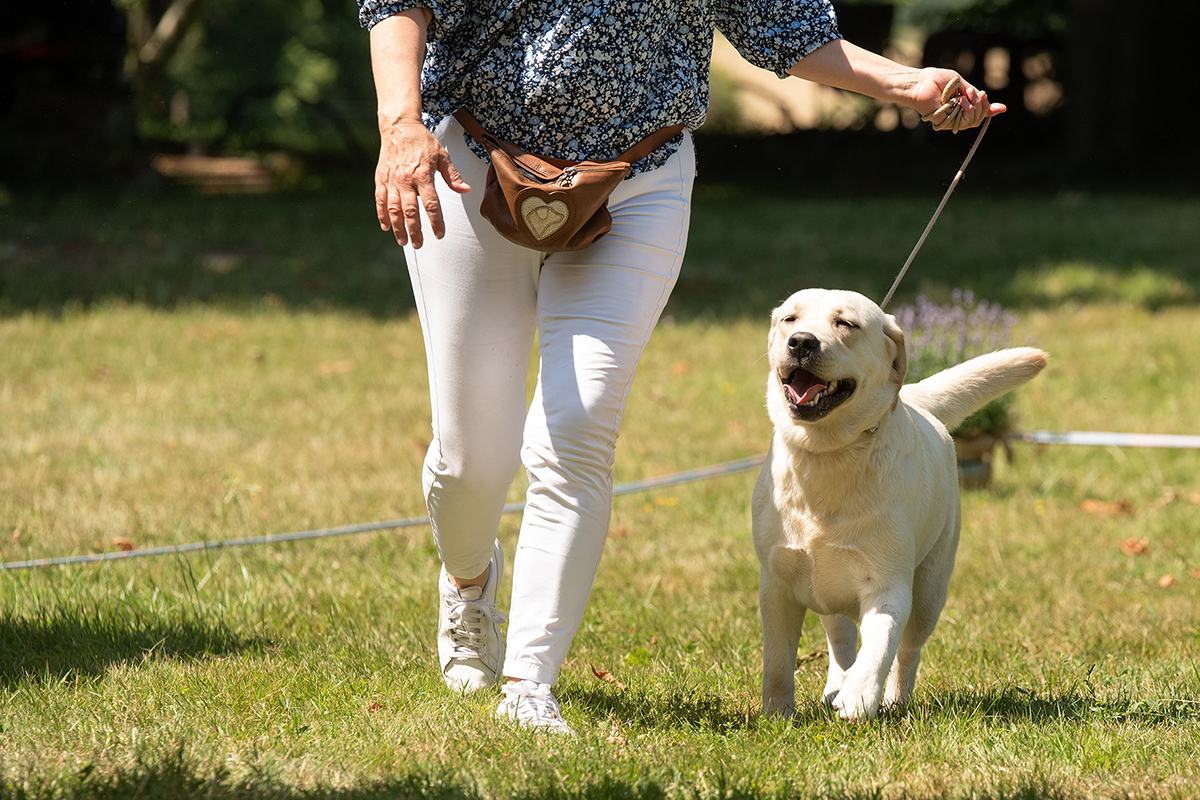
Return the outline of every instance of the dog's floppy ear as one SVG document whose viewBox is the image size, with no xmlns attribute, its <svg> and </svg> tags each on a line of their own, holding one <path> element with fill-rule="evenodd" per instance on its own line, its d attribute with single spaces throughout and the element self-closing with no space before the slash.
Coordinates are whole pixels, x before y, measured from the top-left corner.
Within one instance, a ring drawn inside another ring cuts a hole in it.
<svg viewBox="0 0 1200 800">
<path fill-rule="evenodd" d="M 772 311 L 769 330 L 768 331 L 768 352 L 772 349 L 777 332 L 777 327 L 782 315 L 782 306 L 776 308 Z"/>
<path fill-rule="evenodd" d="M 895 351 L 892 364 L 892 377 L 899 385 L 903 385 L 907 369 L 907 354 L 905 337 L 903 332 L 892 315 L 884 314 L 884 332 L 894 345 Z"/>
</svg>

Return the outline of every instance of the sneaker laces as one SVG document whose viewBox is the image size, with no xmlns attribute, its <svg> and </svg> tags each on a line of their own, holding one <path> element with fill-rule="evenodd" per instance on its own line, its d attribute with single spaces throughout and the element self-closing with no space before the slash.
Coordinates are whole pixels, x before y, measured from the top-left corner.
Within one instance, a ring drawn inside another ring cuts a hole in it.
<svg viewBox="0 0 1200 800">
<path fill-rule="evenodd" d="M 452 656 L 458 658 L 478 658 L 487 647 L 492 637 L 491 625 L 505 623 L 506 615 L 497 608 L 495 604 L 478 598 L 470 599 L 463 597 L 462 592 L 467 590 L 459 590 L 459 600 L 447 599 L 447 619 L 451 627 L 448 633 L 453 645 Z"/>
</svg>

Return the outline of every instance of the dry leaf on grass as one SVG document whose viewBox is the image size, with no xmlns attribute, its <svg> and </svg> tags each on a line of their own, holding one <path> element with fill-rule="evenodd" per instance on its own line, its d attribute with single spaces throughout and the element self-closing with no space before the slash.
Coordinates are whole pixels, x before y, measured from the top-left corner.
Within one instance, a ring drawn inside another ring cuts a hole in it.
<svg viewBox="0 0 1200 800">
<path fill-rule="evenodd" d="M 134 543 L 130 540 L 131 539 L 118 537 L 111 540 L 112 546 L 119 550 L 126 551 L 132 551 L 135 547 Z"/>
<path fill-rule="evenodd" d="M 672 364 L 670 368 L 670 374 L 673 376 L 684 376 L 692 373 L 694 368 L 692 362 L 685 360 L 681 360 Z"/>
<path fill-rule="evenodd" d="M 223 325 L 215 328 L 207 325 L 200 325 L 190 330 L 187 334 L 187 338 L 191 340 L 201 339 L 200 340 L 210 341 L 222 336 L 232 336 L 238 333 L 239 329 L 239 324 L 235 321 L 229 321 Z"/>
<path fill-rule="evenodd" d="M 1128 556 L 1146 555 L 1149 551 L 1149 540 L 1146 536 L 1139 539 L 1135 538 L 1130 538 L 1123 540 L 1120 544 L 1121 552 Z"/>
<path fill-rule="evenodd" d="M 1132 504 L 1125 498 L 1115 501 L 1104 501 L 1090 498 L 1083 501 L 1080 506 L 1084 512 L 1095 516 L 1114 515 L 1132 514 L 1134 510 Z"/>
<path fill-rule="evenodd" d="M 627 740 L 620 728 L 619 722 L 614 719 L 611 724 L 611 728 L 607 738 L 607 743 L 612 746 L 620 748 L 624 748 L 627 744 Z"/>
<path fill-rule="evenodd" d="M 13 543 L 17 543 L 22 533 L 22 528 L 18 527 L 13 530 L 11 537 Z"/>
<path fill-rule="evenodd" d="M 595 677 L 605 682 L 612 684 L 617 688 L 622 690 L 628 688 L 607 670 L 598 670 L 593 666 L 589 664 L 591 670 Z"/>
<path fill-rule="evenodd" d="M 317 370 L 318 374 L 323 376 L 342 375 L 350 372 L 355 368 L 356 364 L 353 359 L 344 359 L 336 361 L 324 361 L 317 365 Z"/>
<path fill-rule="evenodd" d="M 369 705 L 367 709 L 369 713 L 374 713 L 380 710 L 384 707 L 382 703 L 374 702 Z"/>
<path fill-rule="evenodd" d="M 1180 499 L 1177 493 L 1171 489 L 1167 489 L 1151 506 L 1155 510 L 1159 510 L 1178 501 Z"/>
<path fill-rule="evenodd" d="M 615 538 L 624 539 L 628 538 L 630 530 L 628 526 L 623 525 L 612 529 L 611 528 L 608 534 L 609 538 Z"/>
<path fill-rule="evenodd" d="M 1200 567 L 1196 567 L 1190 569 L 1188 574 L 1194 578 L 1200 579 Z"/>
<path fill-rule="evenodd" d="M 1157 581 L 1160 588 L 1168 588 L 1172 586 L 1176 583 L 1176 580 L 1171 573 L 1166 573 Z"/>
<path fill-rule="evenodd" d="M 819 659 L 825 657 L 827 654 L 826 650 L 822 649 L 816 649 L 806 654 L 798 655 L 796 659 L 796 665 L 798 666 L 802 663 Z"/>
</svg>

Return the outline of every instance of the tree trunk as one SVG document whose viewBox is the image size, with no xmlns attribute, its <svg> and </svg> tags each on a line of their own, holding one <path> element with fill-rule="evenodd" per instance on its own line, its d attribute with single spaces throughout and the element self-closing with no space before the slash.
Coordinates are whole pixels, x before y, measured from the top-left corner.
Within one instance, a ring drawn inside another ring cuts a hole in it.
<svg viewBox="0 0 1200 800">
<path fill-rule="evenodd" d="M 167 106 L 167 97 L 160 84 L 163 71 L 194 19 L 203 0 L 174 0 L 155 24 L 145 4 L 128 9 L 128 42 L 127 69 L 131 76 L 136 106 L 139 112 L 154 115 L 163 113 Z"/>
</svg>

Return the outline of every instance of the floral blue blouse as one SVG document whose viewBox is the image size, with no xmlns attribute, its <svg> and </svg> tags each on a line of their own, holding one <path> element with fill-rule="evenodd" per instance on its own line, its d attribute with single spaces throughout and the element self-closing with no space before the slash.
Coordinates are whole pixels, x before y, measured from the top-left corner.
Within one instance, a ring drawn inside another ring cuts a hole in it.
<svg viewBox="0 0 1200 800">
<path fill-rule="evenodd" d="M 424 120 L 431 129 L 460 106 L 472 112 L 489 132 L 535 153 L 573 160 L 610 159 L 659 128 L 680 123 L 693 130 L 705 120 L 708 104 L 708 81 L 714 29 L 719 29 L 749 61 L 781 75 L 811 51 L 840 36 L 830 0 L 358 0 L 362 25 L 368 28 L 385 18 L 411 7 L 429 7 L 433 14 L 422 78 Z M 680 144 L 681 136 L 635 165 L 634 173 L 662 165 Z M 476 153 L 485 157 L 481 147 L 467 137 Z"/>
</svg>

